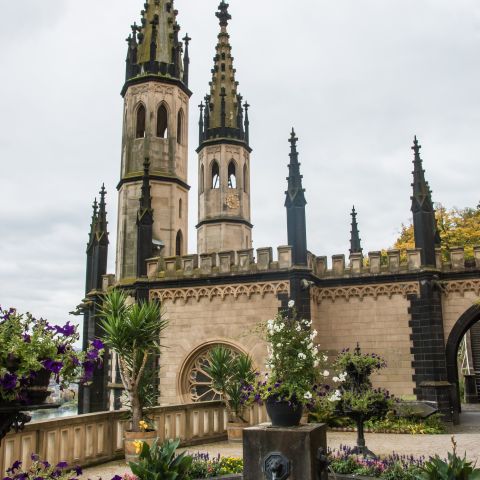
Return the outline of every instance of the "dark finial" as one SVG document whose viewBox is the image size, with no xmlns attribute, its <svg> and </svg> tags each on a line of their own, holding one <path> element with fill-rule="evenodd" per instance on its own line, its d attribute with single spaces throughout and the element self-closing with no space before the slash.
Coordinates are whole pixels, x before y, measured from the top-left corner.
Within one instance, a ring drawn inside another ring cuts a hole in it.
<svg viewBox="0 0 480 480">
<path fill-rule="evenodd" d="M 362 254 L 363 250 L 361 246 L 361 240 L 359 234 L 357 219 L 357 213 L 353 205 L 351 215 L 352 219 L 351 226 L 350 251 L 350 254 L 358 254 L 358 253 Z"/>
<path fill-rule="evenodd" d="M 192 39 L 193 38 L 189 37 L 188 32 L 185 37 L 182 39 L 184 42 L 186 47 L 188 47 L 189 44 Z"/>
<path fill-rule="evenodd" d="M 296 134 L 294 129 L 292 126 L 292 130 L 291 135 L 289 141 L 291 144 L 292 148 L 296 148 L 297 143 L 298 141 L 298 137 L 297 139 Z"/>
<path fill-rule="evenodd" d="M 355 349 L 355 355 L 360 356 L 361 354 L 361 349 L 358 341 L 357 344 L 357 345 Z"/>
<path fill-rule="evenodd" d="M 101 200 L 100 201 L 100 205 L 102 205 L 102 203 L 105 203 L 105 197 L 107 192 L 106 191 L 104 183 L 103 182 L 100 192 L 100 196 Z"/>
<path fill-rule="evenodd" d="M 416 134 L 414 137 L 414 145 L 412 146 L 412 150 L 414 151 L 416 155 L 419 155 L 420 149 L 422 148 L 418 141 Z"/>
<path fill-rule="evenodd" d="M 233 17 L 228 13 L 229 4 L 225 3 L 225 1 L 223 0 L 222 1 L 217 9 L 219 10 L 216 14 L 216 15 L 220 22 L 220 26 L 224 27 L 228 26 L 228 21 Z"/>
</svg>

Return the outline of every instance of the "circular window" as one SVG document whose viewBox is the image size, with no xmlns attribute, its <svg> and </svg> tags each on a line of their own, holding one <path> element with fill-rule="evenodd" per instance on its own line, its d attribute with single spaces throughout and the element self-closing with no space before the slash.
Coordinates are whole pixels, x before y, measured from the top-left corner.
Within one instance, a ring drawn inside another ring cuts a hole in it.
<svg viewBox="0 0 480 480">
<path fill-rule="evenodd" d="M 217 346 L 222 346 L 230 350 L 236 355 L 240 354 L 239 350 L 229 345 L 219 343 L 209 345 L 196 350 L 186 362 L 181 377 L 181 386 L 182 394 L 185 400 L 191 402 L 201 402 L 221 400 L 221 394 L 212 387 L 212 380 L 205 367 L 209 366 L 209 353 L 211 349 Z"/>
</svg>

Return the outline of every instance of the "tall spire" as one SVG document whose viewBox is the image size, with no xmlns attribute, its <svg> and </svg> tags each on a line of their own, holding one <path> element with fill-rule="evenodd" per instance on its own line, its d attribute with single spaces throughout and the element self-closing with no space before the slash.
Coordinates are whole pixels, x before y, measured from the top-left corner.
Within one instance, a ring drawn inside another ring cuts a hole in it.
<svg viewBox="0 0 480 480">
<path fill-rule="evenodd" d="M 298 139 L 293 128 L 291 134 L 289 141 L 291 145 L 289 172 L 287 179 L 288 183 L 288 190 L 285 192 L 286 196 L 285 205 L 287 212 L 287 221 L 288 243 L 292 248 L 292 259 L 294 265 L 307 265 L 307 259 L 306 219 L 305 209 L 306 203 L 302 181 L 303 176 L 300 173 L 300 165 L 298 158 L 297 143 Z"/>
<path fill-rule="evenodd" d="M 184 43 L 185 47 L 183 62 L 183 82 L 188 88 L 189 80 L 189 66 L 190 62 L 189 51 L 189 44 L 192 39 L 189 37 L 188 32 L 185 37 L 182 39 Z"/>
<path fill-rule="evenodd" d="M 96 241 L 98 244 L 107 245 L 109 243 L 107 227 L 108 223 L 107 220 L 106 203 L 105 199 L 106 195 L 105 185 L 103 183 L 100 192 L 100 200 L 98 214 L 95 231 Z"/>
<path fill-rule="evenodd" d="M 91 249 L 95 236 L 96 225 L 98 220 L 98 203 L 96 197 L 92 206 L 93 213 L 92 211 L 92 215 L 91 222 L 90 226 L 89 239 L 87 246 L 87 251 Z"/>
<path fill-rule="evenodd" d="M 148 158 L 145 158 L 144 165 L 144 171 L 142 181 L 141 197 L 139 201 L 140 205 L 137 215 L 137 262 L 136 271 L 138 279 L 147 275 L 147 268 L 146 261 L 152 256 L 153 246 L 153 214 L 150 181 L 150 162 Z"/>
<path fill-rule="evenodd" d="M 411 210 L 413 214 L 414 231 L 416 248 L 421 249 L 421 253 L 422 265 L 429 266 L 436 266 L 436 259 L 435 248 L 439 242 L 439 236 L 435 216 L 435 212 L 432 199 L 431 190 L 425 178 L 425 172 L 423 168 L 423 162 L 420 153 L 421 147 L 415 135 L 413 148 L 414 156 L 413 184 L 412 182 L 413 192 Z"/>
<path fill-rule="evenodd" d="M 363 252 L 361 245 L 361 240 L 359 236 L 359 233 L 357 219 L 357 213 L 353 205 L 351 216 L 352 216 L 351 229 L 350 250 L 350 254 L 360 253 L 361 255 Z"/>
<path fill-rule="evenodd" d="M 204 142 L 224 138 L 248 143 L 245 133 L 245 127 L 243 114 L 242 99 L 237 90 L 238 84 L 235 77 L 236 71 L 233 64 L 232 48 L 230 44 L 230 37 L 227 30 L 228 24 L 232 17 L 229 12 L 229 4 L 222 0 L 215 15 L 219 18 L 220 29 L 212 73 L 212 80 L 210 84 L 210 95 L 206 99 L 205 114 L 208 118 L 208 123 L 204 122 L 200 135 Z"/>
<path fill-rule="evenodd" d="M 188 43 L 191 39 L 186 35 L 186 62 L 182 61 L 181 54 L 183 46 L 177 37 L 180 29 L 176 19 L 178 11 L 174 9 L 174 0 L 147 0 L 141 13 L 141 23 L 139 27 L 135 22 L 132 26 L 132 33 L 127 39 L 128 46 L 126 76 L 127 81 L 146 73 L 178 80 L 187 86 L 188 82 Z M 186 76 L 183 70 L 187 67 Z"/>
</svg>

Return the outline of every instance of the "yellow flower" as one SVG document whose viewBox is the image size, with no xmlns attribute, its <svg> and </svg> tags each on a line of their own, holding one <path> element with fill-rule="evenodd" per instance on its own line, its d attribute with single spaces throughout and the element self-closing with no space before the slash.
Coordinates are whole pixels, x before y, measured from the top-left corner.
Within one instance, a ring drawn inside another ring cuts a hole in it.
<svg viewBox="0 0 480 480">
<path fill-rule="evenodd" d="M 148 426 L 147 422 L 146 422 L 142 420 L 142 421 L 139 422 L 139 426 L 141 430 L 141 431 L 145 431 L 148 430 Z"/>
<path fill-rule="evenodd" d="M 135 448 L 135 452 L 137 455 L 140 454 L 141 451 L 143 447 L 143 442 L 138 440 L 136 441 L 134 441 L 133 444 Z"/>
</svg>

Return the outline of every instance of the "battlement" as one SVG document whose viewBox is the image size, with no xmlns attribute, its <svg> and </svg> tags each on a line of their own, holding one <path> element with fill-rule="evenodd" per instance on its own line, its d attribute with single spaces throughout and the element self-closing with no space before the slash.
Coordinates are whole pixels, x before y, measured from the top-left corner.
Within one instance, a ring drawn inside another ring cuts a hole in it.
<svg viewBox="0 0 480 480">
<path fill-rule="evenodd" d="M 287 270 L 292 267 L 292 248 L 288 246 L 279 246 L 277 250 L 277 261 L 273 257 L 273 248 L 258 248 L 255 255 L 254 249 L 250 249 L 235 251 L 229 251 L 207 254 L 196 254 L 177 257 L 156 257 L 147 260 L 147 275 L 150 280 L 169 278 L 185 278 L 209 276 L 216 274 L 236 274 L 272 271 Z"/>
<path fill-rule="evenodd" d="M 309 252 L 308 257 L 308 267 L 312 269 L 313 273 L 320 278 L 340 278 L 389 274 L 403 274 L 421 271 L 421 253 L 420 249 L 407 250 L 407 260 L 402 262 L 400 250 L 387 250 L 386 264 L 380 251 L 369 252 L 367 259 L 361 254 L 350 254 L 348 266 L 345 255 L 333 255 L 330 267 L 326 256 L 316 256 Z M 436 257 L 436 268 L 444 272 L 457 272 L 472 269 L 480 269 L 480 246 L 474 247 L 474 260 L 466 260 L 463 246 L 450 248 L 450 261 L 446 262 L 442 260 L 441 250 L 437 248 Z"/>
</svg>

